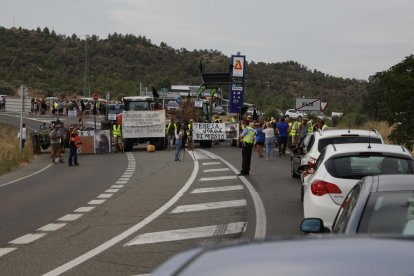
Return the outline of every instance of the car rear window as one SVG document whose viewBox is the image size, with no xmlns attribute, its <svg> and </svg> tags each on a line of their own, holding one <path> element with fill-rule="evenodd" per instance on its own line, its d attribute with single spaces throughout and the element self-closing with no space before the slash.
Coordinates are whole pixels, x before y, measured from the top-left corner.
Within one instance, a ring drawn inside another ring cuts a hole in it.
<svg viewBox="0 0 414 276">
<path fill-rule="evenodd" d="M 386 192 L 382 192 L 372 193 L 368 201 L 365 209 L 362 215 L 360 224 L 358 230 L 359 233 L 384 233 L 391 234 L 414 235 L 414 191 L 388 191 Z"/>
<path fill-rule="evenodd" d="M 349 179 L 360 179 L 368 175 L 391 174 L 414 174 L 414 160 L 395 157 L 378 155 L 369 155 L 365 154 L 363 155 L 346 156 L 328 159 L 325 163 L 325 166 L 327 170 L 333 177 Z"/>
<path fill-rule="evenodd" d="M 358 143 L 371 143 L 382 144 L 382 143 L 381 139 L 373 137 L 353 136 L 340 136 L 342 137 L 337 137 L 321 138 L 318 143 L 318 151 L 321 152 L 327 145 L 332 144 L 337 144 Z"/>
</svg>

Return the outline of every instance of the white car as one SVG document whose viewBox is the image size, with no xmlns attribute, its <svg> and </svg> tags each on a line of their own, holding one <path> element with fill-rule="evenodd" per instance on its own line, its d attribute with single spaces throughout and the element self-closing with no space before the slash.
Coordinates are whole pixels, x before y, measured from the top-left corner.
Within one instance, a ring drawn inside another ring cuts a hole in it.
<svg viewBox="0 0 414 276">
<path fill-rule="evenodd" d="M 297 119 L 299 116 L 303 118 L 304 117 L 306 116 L 306 112 L 305 111 L 301 111 L 294 109 L 289 109 L 285 112 L 285 116 L 289 116 L 289 118 Z"/>
<path fill-rule="evenodd" d="M 326 147 L 322 152 L 313 168 L 314 172 L 307 177 L 304 192 L 303 200 L 304 218 L 322 218 L 326 227 L 331 228 L 336 214 L 344 199 L 349 192 L 359 180 L 366 176 L 372 175 L 391 174 L 414 174 L 414 159 L 409 151 L 404 146 L 384 144 L 357 143 L 355 144 L 341 144 L 337 145 L 331 144 Z"/>
<path fill-rule="evenodd" d="M 376 129 L 369 130 L 343 129 L 330 129 L 322 131 L 316 131 L 309 142 L 306 153 L 301 161 L 301 165 L 308 165 L 312 167 L 315 163 L 321 152 L 327 145 L 332 144 L 359 143 L 379 143 L 383 145 L 384 141 L 380 133 Z"/>
</svg>

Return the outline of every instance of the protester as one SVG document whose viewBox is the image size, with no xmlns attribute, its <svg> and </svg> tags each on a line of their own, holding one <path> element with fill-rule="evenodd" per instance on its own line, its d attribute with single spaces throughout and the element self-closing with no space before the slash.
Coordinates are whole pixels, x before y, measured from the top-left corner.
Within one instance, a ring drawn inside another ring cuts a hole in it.
<svg viewBox="0 0 414 276">
<path fill-rule="evenodd" d="M 77 149 L 81 143 L 78 136 L 76 127 L 73 127 L 72 131 L 70 135 L 69 142 L 69 148 L 70 150 L 68 162 L 68 166 L 74 166 L 72 165 L 79 166 L 78 160 L 77 157 Z"/>
<path fill-rule="evenodd" d="M 265 125 L 268 126 L 263 130 L 265 134 L 265 138 L 266 154 L 266 160 L 268 160 L 272 157 L 273 149 L 274 151 L 275 132 L 271 122 L 269 122 Z"/>
<path fill-rule="evenodd" d="M 285 122 L 285 118 L 283 117 L 282 117 L 276 127 L 276 128 L 278 132 L 278 136 L 279 142 L 278 140 L 279 148 L 279 156 L 285 155 L 287 144 L 288 137 L 288 133 L 289 125 Z"/>
<path fill-rule="evenodd" d="M 65 162 L 61 159 L 60 144 L 59 125 L 60 124 L 55 124 L 53 128 L 50 132 L 49 135 L 51 146 L 51 155 L 52 163 L 56 163 L 56 157 L 59 157 L 59 161 L 60 163 L 64 163 Z"/>
<path fill-rule="evenodd" d="M 181 124 L 178 124 L 177 129 L 175 133 L 175 148 L 176 146 L 175 153 L 175 161 L 179 161 L 180 159 L 180 154 L 182 146 L 183 131 L 181 127 Z"/>
<path fill-rule="evenodd" d="M 259 157 L 263 157 L 264 156 L 263 153 L 265 138 L 265 134 L 263 131 L 263 123 L 260 122 L 256 128 L 255 131 L 255 138 L 257 149 L 257 150 Z"/>
</svg>

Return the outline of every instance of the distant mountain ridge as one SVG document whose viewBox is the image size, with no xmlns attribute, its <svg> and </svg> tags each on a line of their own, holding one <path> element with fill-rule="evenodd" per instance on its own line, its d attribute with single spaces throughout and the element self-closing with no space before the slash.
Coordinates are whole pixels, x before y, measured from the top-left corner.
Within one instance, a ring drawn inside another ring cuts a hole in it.
<svg viewBox="0 0 414 276">
<path fill-rule="evenodd" d="M 200 59 L 206 72 L 227 71 L 231 58 L 216 50 L 199 50 L 175 49 L 163 42 L 157 46 L 144 36 L 126 35 L 113 33 L 103 40 L 92 34 L 85 44 L 85 37 L 59 35 L 47 28 L 32 30 L 0 27 L 0 94 L 16 89 L 21 83 L 25 83 L 32 89 L 43 95 L 83 95 L 85 87 L 85 45 L 87 50 L 88 82 L 92 93 L 97 92 L 103 95 L 110 90 L 112 96 L 134 95 L 139 92 L 139 82 L 145 87 L 168 88 L 173 84 L 199 85 L 201 81 L 199 66 Z M 328 109 L 345 112 L 357 111 L 368 86 L 366 81 L 334 77 L 315 70 L 311 71 L 305 66 L 293 61 L 274 63 L 266 63 L 249 61 L 246 67 L 246 101 L 255 104 L 268 113 L 275 108 L 284 109 L 293 108 L 295 97 L 318 97 L 328 102 Z"/>
</svg>

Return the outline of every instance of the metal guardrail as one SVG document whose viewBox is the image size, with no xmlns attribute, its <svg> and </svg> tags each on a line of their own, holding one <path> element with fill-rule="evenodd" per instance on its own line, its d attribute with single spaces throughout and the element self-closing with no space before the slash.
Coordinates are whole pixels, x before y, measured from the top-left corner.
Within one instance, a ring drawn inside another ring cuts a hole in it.
<svg viewBox="0 0 414 276">
<path fill-rule="evenodd" d="M 12 112 L 21 112 L 21 108 L 22 104 L 21 102 L 21 98 L 10 98 L 9 96 L 6 100 L 5 111 Z M 31 104 L 30 99 L 29 97 L 25 98 L 23 105 L 24 107 L 23 113 L 30 113 L 31 109 Z"/>
</svg>

